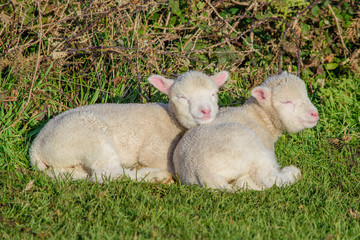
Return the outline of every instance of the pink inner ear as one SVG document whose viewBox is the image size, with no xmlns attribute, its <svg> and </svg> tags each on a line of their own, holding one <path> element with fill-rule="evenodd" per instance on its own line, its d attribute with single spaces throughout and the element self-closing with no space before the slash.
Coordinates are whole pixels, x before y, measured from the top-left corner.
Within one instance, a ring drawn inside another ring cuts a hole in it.
<svg viewBox="0 0 360 240">
<path fill-rule="evenodd" d="M 167 94 L 168 94 L 171 86 L 172 86 L 173 82 L 173 80 L 167 79 L 161 76 L 157 75 L 153 75 L 148 78 L 148 81 L 159 90 L 164 93 Z"/>
<path fill-rule="evenodd" d="M 269 93 L 264 89 L 260 87 L 255 88 L 252 92 L 252 96 L 256 98 L 258 101 L 262 102 L 267 100 L 269 96 Z"/>
<path fill-rule="evenodd" d="M 223 72 L 220 72 L 210 77 L 212 78 L 217 85 L 217 86 L 221 86 L 227 79 L 229 77 L 229 73 L 225 71 L 221 71 Z"/>
</svg>

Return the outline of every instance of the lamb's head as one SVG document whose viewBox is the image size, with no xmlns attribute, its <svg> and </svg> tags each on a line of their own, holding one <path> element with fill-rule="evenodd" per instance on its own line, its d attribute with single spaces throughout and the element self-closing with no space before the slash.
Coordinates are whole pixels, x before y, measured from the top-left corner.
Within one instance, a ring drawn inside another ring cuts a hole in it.
<svg viewBox="0 0 360 240">
<path fill-rule="evenodd" d="M 252 90 L 252 95 L 264 109 L 268 109 L 272 114 L 277 116 L 277 120 L 284 130 L 290 132 L 297 132 L 307 128 L 311 128 L 315 126 L 319 118 L 317 109 L 315 107 L 311 102 L 308 97 L 304 81 L 294 75 L 284 72 L 282 74 L 271 77 L 265 80 L 260 86 L 256 87 Z"/>
<path fill-rule="evenodd" d="M 157 75 L 151 75 L 148 79 L 149 82 L 162 92 L 169 96 L 169 102 L 171 111 L 173 111 L 180 124 L 186 128 L 191 128 L 203 124 L 211 122 L 215 118 L 218 111 L 218 95 L 217 97 L 218 88 L 227 80 L 229 73 L 225 71 L 220 72 L 214 75 L 210 76 L 197 71 L 190 71 L 182 74 L 173 80 Z"/>
</svg>

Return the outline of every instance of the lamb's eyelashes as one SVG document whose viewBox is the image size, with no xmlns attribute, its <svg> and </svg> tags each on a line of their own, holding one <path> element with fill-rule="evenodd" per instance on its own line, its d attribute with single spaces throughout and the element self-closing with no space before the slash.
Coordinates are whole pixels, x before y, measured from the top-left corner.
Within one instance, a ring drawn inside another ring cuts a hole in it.
<svg viewBox="0 0 360 240">
<path fill-rule="evenodd" d="M 179 95 L 181 96 L 176 96 L 176 98 L 180 101 L 186 102 L 189 103 L 189 99 L 185 96 L 183 95 Z"/>
<path fill-rule="evenodd" d="M 176 100 L 185 102 L 190 103 L 191 101 L 187 96 L 183 95 L 179 95 L 175 96 L 175 98 Z M 212 100 L 215 101 L 217 101 L 217 92 L 212 93 L 208 94 L 209 95 L 210 95 Z"/>
</svg>

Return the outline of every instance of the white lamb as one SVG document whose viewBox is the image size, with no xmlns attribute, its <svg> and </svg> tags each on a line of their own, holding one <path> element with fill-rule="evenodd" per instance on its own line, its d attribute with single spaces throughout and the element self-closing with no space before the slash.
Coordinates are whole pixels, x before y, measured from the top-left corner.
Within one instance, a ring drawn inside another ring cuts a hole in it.
<svg viewBox="0 0 360 240">
<path fill-rule="evenodd" d="M 174 161 L 175 171 L 183 184 L 195 184 L 205 187 L 230 191 L 245 189 L 261 190 L 272 187 L 275 183 L 278 186 L 286 186 L 301 178 L 301 171 L 294 166 L 288 166 L 281 169 L 277 162 L 274 150 L 274 144 L 284 131 L 292 133 L 314 127 L 319 119 L 317 110 L 309 100 L 304 82 L 296 76 L 283 71 L 282 74 L 268 78 L 259 86 L 254 88 L 251 93 L 252 97 L 241 107 L 226 108 L 221 109 L 215 120 L 209 124 L 189 129 L 178 144 L 174 153 Z"/>
<path fill-rule="evenodd" d="M 48 122 L 39 133 L 30 148 L 30 163 L 53 178 L 62 178 L 67 175 L 71 175 L 73 179 L 79 179 L 89 177 L 91 181 L 102 182 L 106 177 L 111 179 L 126 175 L 132 179 L 150 181 L 162 181 L 171 179 L 173 170 L 171 158 L 176 145 L 186 130 L 195 126 L 211 122 L 218 112 L 217 97 L 218 87 L 224 83 L 229 75 L 226 71 L 220 72 L 210 77 L 200 72 L 190 71 L 181 75 L 175 80 L 167 79 L 158 75 L 153 75 L 148 78 L 149 82 L 162 92 L 169 95 L 169 104 L 154 103 L 142 104 L 98 104 L 85 106 L 72 109 L 60 114 Z"/>
</svg>

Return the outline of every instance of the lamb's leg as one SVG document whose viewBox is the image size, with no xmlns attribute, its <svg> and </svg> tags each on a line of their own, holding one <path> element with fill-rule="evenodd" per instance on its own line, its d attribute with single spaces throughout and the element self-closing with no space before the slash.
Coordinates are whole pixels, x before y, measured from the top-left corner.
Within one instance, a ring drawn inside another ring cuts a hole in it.
<svg viewBox="0 0 360 240">
<path fill-rule="evenodd" d="M 276 185 L 280 187 L 289 185 L 301 179 L 302 175 L 301 174 L 301 170 L 296 167 L 291 165 L 292 166 L 287 166 L 281 169 L 276 180 Z"/>
<path fill-rule="evenodd" d="M 291 166 L 285 167 L 281 169 L 277 162 L 275 154 L 271 153 L 267 153 L 267 156 L 260 161 L 255 172 L 255 178 L 261 182 L 266 188 L 270 188 L 275 184 L 280 187 L 289 185 L 301 178 L 301 171 L 297 168 L 295 166 Z"/>
<path fill-rule="evenodd" d="M 126 176 L 132 178 L 134 178 L 133 177 L 132 173 L 123 169 L 119 162 L 113 161 L 115 162 L 112 162 L 108 160 L 109 161 L 103 162 L 102 162 L 100 166 L 96 166 L 92 168 L 93 170 L 90 180 L 90 181 L 94 182 L 98 182 L 101 183 L 107 179 L 114 179 L 118 178 L 122 176 Z"/>
<path fill-rule="evenodd" d="M 98 145 L 98 146 L 88 153 L 86 159 L 84 160 L 84 164 L 86 168 L 91 169 L 92 173 L 91 178 L 90 176 L 90 181 L 102 183 L 105 179 L 115 179 L 121 176 L 127 176 L 133 179 L 135 177 L 132 172 L 127 170 L 122 167 L 122 163 L 121 158 L 118 154 L 112 143 L 111 139 L 108 138 L 108 136 L 102 136 L 102 141 Z"/>
<path fill-rule="evenodd" d="M 122 166 L 120 171 L 118 165 L 111 165 L 113 166 L 108 165 L 101 170 L 97 169 L 93 174 L 91 181 L 103 182 L 107 178 L 111 179 L 115 179 L 124 176 L 128 177 L 133 180 L 137 181 L 158 182 L 166 184 L 169 184 L 173 182 L 172 178 L 172 174 L 166 170 L 159 169 L 153 168 L 143 168 L 138 170 L 136 169 L 122 168 Z M 111 168 L 113 170 L 107 170 Z"/>
<path fill-rule="evenodd" d="M 137 169 L 135 174 L 136 178 L 135 180 L 141 181 L 142 180 L 152 182 L 159 182 L 169 184 L 173 182 L 171 173 L 164 169 L 150 168 L 145 167 L 138 170 Z"/>
<path fill-rule="evenodd" d="M 144 180 L 144 181 L 170 183 L 172 179 L 172 174 L 166 170 L 151 168 L 134 169 L 124 168 L 122 165 L 121 156 L 118 156 L 116 149 L 112 146 L 111 142 L 104 142 L 97 152 L 92 155 L 88 162 L 89 166 L 93 171 L 92 175 L 90 179 L 92 181 L 102 182 L 107 178 L 111 179 L 115 179 L 124 176 L 128 177 L 131 179 L 139 181 Z"/>
<path fill-rule="evenodd" d="M 196 178 L 196 184 L 201 186 L 203 187 L 215 189 L 224 190 L 229 192 L 233 192 L 237 190 L 237 189 L 232 186 L 227 179 L 220 175 L 208 172 L 209 171 L 201 170 L 203 171 L 199 171 L 195 174 Z"/>
<path fill-rule="evenodd" d="M 266 187 L 264 186 L 259 186 L 252 178 L 250 174 L 246 174 L 246 175 L 239 177 L 234 183 L 235 188 L 242 190 L 249 190 L 247 189 L 255 190 L 259 191 L 264 189 Z"/>
<path fill-rule="evenodd" d="M 101 142 L 96 149 L 89 154 L 86 160 L 86 167 L 92 170 L 92 175 L 90 179 L 91 181 L 102 182 L 106 179 L 115 179 L 124 176 L 128 177 L 131 179 L 139 181 L 144 180 L 144 181 L 157 182 L 169 183 L 172 179 L 172 174 L 166 170 L 161 169 L 153 168 L 132 169 L 123 167 L 125 165 L 131 165 L 131 163 L 124 163 L 114 147 L 112 141 L 108 137 L 104 136 Z"/>
<path fill-rule="evenodd" d="M 80 165 L 76 165 L 78 166 L 68 167 L 69 168 L 50 167 L 46 169 L 45 170 L 46 175 L 54 179 L 62 180 L 63 179 L 67 179 L 67 178 L 75 180 L 87 178 L 89 176 L 89 172 L 82 166 Z"/>
</svg>

